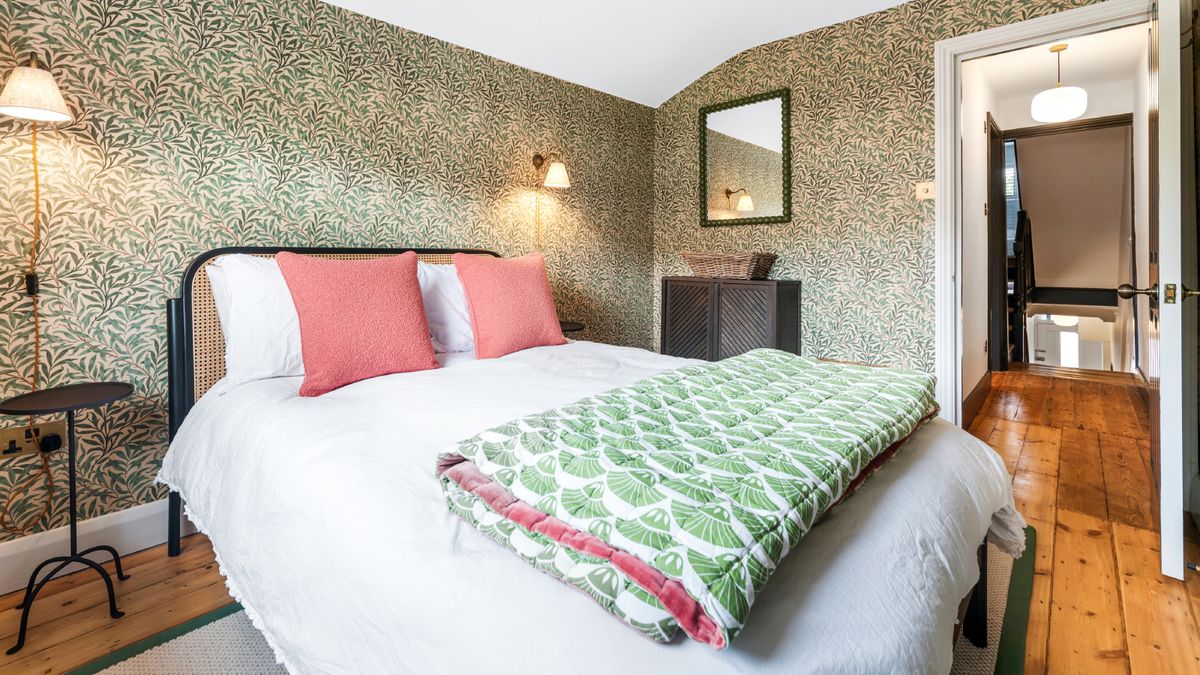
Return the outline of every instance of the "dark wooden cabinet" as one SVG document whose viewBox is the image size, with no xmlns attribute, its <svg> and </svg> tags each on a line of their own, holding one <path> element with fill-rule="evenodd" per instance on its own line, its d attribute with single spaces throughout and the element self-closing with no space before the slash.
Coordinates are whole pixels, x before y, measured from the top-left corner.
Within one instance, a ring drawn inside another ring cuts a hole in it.
<svg viewBox="0 0 1200 675">
<path fill-rule="evenodd" d="M 799 354 L 800 348 L 800 282 L 790 280 L 744 280 L 691 277 L 664 277 L 662 281 L 662 319 L 661 352 L 668 355 L 713 361 L 738 355 L 757 348 L 773 348 Z"/>
</svg>

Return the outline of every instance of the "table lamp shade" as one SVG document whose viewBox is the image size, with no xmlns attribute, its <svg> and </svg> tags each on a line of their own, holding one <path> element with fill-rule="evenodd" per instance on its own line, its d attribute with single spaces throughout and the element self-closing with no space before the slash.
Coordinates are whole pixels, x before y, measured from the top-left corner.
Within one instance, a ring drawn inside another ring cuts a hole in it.
<svg viewBox="0 0 1200 675">
<path fill-rule="evenodd" d="M 11 72 L 0 95 L 0 114 L 15 118 L 43 122 L 61 123 L 71 121 L 72 117 L 52 74 L 48 71 L 28 66 L 17 66 Z"/>
</svg>

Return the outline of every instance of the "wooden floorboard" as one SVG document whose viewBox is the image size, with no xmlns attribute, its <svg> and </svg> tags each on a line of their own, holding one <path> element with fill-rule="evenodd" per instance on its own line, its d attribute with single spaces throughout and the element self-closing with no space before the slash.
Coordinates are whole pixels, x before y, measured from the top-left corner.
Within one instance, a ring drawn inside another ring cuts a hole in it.
<svg viewBox="0 0 1200 675">
<path fill-rule="evenodd" d="M 1047 654 L 1049 642 L 1049 630 L 1052 595 L 1052 576 L 1048 573 L 1035 573 L 1033 579 L 1030 608 L 1026 638 L 1026 655 L 1024 673 L 1029 674 L 1047 673 Z M 1039 531 L 1039 537 L 1043 536 Z"/>
<path fill-rule="evenodd" d="M 1036 376 L 1074 381 L 1087 381 L 1124 386 L 1139 386 L 1141 382 L 1140 376 L 1130 373 L 1092 370 L 1076 368 L 1049 366 L 1038 364 L 1012 363 L 1007 374 L 1022 377 Z"/>
<path fill-rule="evenodd" d="M 1163 577 L 1160 573 L 1159 541 L 1153 532 L 1113 522 L 1117 564 L 1121 582 L 1123 616 L 1131 670 L 1140 673 L 1200 673 L 1200 638 L 1191 619 L 1192 608 L 1186 586 Z"/>
<path fill-rule="evenodd" d="M 15 642 L 21 612 L 14 607 L 21 601 L 21 592 L 0 596 L 0 674 L 60 673 L 87 663 L 121 647 L 138 641 L 232 602 L 215 562 L 210 544 L 201 534 L 184 538 L 181 555 L 175 558 L 167 557 L 164 545 L 126 556 L 122 561 L 129 579 L 115 582 L 119 608 L 126 616 L 115 620 L 109 618 L 105 588 L 98 575 L 88 569 L 50 581 L 34 603 L 25 647 L 13 657 L 2 653 Z M 104 566 L 111 572 L 113 566 L 109 563 Z"/>
<path fill-rule="evenodd" d="M 1195 651 L 1200 640 L 1200 575 L 1189 570 L 1185 583 L 1162 576 L 1158 570 L 1157 495 L 1149 452 L 1149 416 L 1144 399 L 1128 378 L 1058 377 L 1016 371 L 994 375 L 993 390 L 970 432 L 989 443 L 1013 473 L 1014 500 L 1039 535 L 1026 647 L 1026 673 L 1200 673 Z M 1188 522 L 1187 560 L 1200 561 L 1200 533 Z"/>
<path fill-rule="evenodd" d="M 1063 428 L 1062 435 L 1057 505 L 1061 508 L 1086 514 L 1102 520 L 1108 520 L 1107 494 L 1102 470 L 1097 471 L 1097 458 L 1101 457 L 1099 436 L 1097 432 L 1073 428 Z"/>
<path fill-rule="evenodd" d="M 1154 494 L 1153 481 L 1137 440 L 1105 433 L 1099 435 L 1103 471 L 1110 517 L 1113 521 L 1152 531 L 1156 529 L 1153 512 Z"/>
<path fill-rule="evenodd" d="M 1129 673 L 1111 533 L 1108 522 L 1083 514 L 1063 510 L 1058 512 L 1055 534 L 1053 581 L 1047 663 L 1049 672 Z"/>
<path fill-rule="evenodd" d="M 1032 597 L 1026 639 L 1026 675 L 1046 673 L 1200 673 L 1200 576 L 1191 570 L 1183 583 L 1158 574 L 1155 489 L 1149 456 L 1149 416 L 1137 387 L 1100 378 L 1065 378 L 1016 371 L 994 375 L 992 391 L 969 430 L 999 453 L 1012 476 L 1015 502 L 1038 534 Z M 127 556 L 125 565 L 132 578 L 117 584 L 120 607 L 127 615 L 116 621 L 108 619 L 102 583 L 89 571 L 51 581 L 34 607 L 27 647 L 13 658 L 0 654 L 0 674 L 62 672 L 231 602 L 206 538 L 196 535 L 186 538 L 182 556 L 168 559 L 162 546 Z M 18 593 L 0 597 L 0 652 L 16 638 Z M 1186 559 L 1200 561 L 1200 533 L 1188 522 Z"/>
</svg>

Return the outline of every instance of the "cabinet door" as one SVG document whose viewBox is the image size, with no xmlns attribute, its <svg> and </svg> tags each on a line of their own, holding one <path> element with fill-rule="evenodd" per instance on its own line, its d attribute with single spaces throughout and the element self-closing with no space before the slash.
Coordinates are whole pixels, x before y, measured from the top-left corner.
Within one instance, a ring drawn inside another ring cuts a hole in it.
<svg viewBox="0 0 1200 675">
<path fill-rule="evenodd" d="M 714 300 L 717 286 L 710 282 L 670 281 L 664 283 L 663 330 L 663 341 L 662 350 L 664 354 L 680 357 L 712 360 Z"/>
<path fill-rule="evenodd" d="M 736 356 L 754 349 L 775 347 L 775 287 L 764 284 L 742 284 L 727 282 L 721 284 L 719 294 L 718 358 L 722 359 Z"/>
</svg>

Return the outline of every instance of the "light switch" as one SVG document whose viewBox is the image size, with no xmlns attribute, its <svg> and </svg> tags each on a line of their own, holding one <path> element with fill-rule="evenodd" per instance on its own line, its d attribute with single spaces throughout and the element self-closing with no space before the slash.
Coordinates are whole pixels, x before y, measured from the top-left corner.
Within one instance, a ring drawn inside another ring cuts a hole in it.
<svg viewBox="0 0 1200 675">
<path fill-rule="evenodd" d="M 919 200 L 929 200 L 935 198 L 935 182 L 920 182 L 915 184 L 915 188 L 916 198 Z"/>
</svg>

